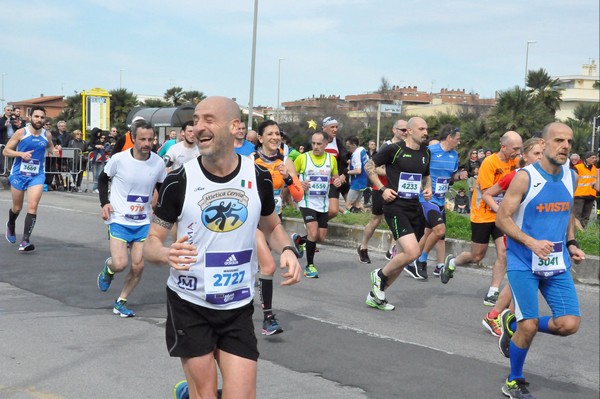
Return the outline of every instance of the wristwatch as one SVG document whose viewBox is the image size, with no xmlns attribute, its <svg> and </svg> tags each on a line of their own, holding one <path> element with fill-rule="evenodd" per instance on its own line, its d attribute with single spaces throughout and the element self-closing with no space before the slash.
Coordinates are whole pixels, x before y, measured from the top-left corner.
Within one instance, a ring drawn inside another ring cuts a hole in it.
<svg viewBox="0 0 600 399">
<path fill-rule="evenodd" d="M 383 192 L 388 188 L 384 186 L 378 190 L 381 194 L 385 193 Z"/>
<path fill-rule="evenodd" d="M 282 248 L 281 253 L 282 253 L 286 250 L 291 250 L 297 258 L 300 258 L 300 256 L 297 250 L 294 246 L 286 246 Z"/>
</svg>

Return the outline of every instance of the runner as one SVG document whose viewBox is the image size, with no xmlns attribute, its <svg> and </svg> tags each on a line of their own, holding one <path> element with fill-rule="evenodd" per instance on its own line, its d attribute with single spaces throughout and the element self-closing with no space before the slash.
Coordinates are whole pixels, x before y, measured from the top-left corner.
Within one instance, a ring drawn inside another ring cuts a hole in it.
<svg viewBox="0 0 600 399">
<path fill-rule="evenodd" d="M 233 142 L 240 122 L 240 109 L 233 100 L 223 97 L 210 97 L 197 104 L 194 115 L 194 129 L 201 154 L 197 162 L 189 162 L 167 177 L 159 196 L 159 202 L 144 251 L 145 258 L 152 262 L 171 266 L 167 287 L 167 310 L 166 335 L 167 347 L 171 356 L 180 357 L 187 380 L 176 385 L 176 398 L 214 398 L 217 394 L 218 366 L 223 377 L 223 397 L 255 398 L 258 350 L 252 318 L 253 311 L 254 279 L 257 268 L 255 233 L 260 220 L 260 227 L 274 251 L 281 254 L 280 263 L 284 272 L 282 285 L 290 285 L 299 281 L 301 271 L 296 252 L 276 213 L 270 173 L 245 157 L 235 154 Z M 162 244 L 176 221 L 179 239 L 166 248 Z"/>
<path fill-rule="evenodd" d="M 516 169 L 520 152 L 522 147 L 522 140 L 518 132 L 510 131 L 504 134 L 500 140 L 501 147 L 500 151 L 485 158 L 481 165 L 472 198 L 472 203 L 470 216 L 472 236 L 471 252 L 463 252 L 456 257 L 450 254 L 446 257 L 444 266 L 440 275 L 440 280 L 445 285 L 453 276 L 456 266 L 479 262 L 484 258 L 488 248 L 490 236 L 494 240 L 496 251 L 496 259 L 492 271 L 492 281 L 484 300 L 484 306 L 494 306 L 499 296 L 499 287 L 504 277 L 506 269 L 506 248 L 504 243 L 502 231 L 495 226 L 496 215 L 483 200 L 482 196 L 484 192 L 500 180 L 503 176 Z M 495 200 L 499 202 L 503 199 L 499 197 Z"/>
<path fill-rule="evenodd" d="M 281 147 L 281 136 L 278 124 L 274 121 L 270 120 L 260 124 L 258 128 L 258 144 L 254 157 L 256 164 L 261 166 L 270 172 L 273 184 L 273 194 L 275 201 L 276 214 L 282 219 L 282 189 L 286 184 L 289 188 L 294 201 L 300 201 L 304 194 L 296 173 L 293 162 L 282 154 Z M 276 265 L 263 233 L 257 229 L 257 246 L 259 270 L 258 285 L 263 312 L 262 334 L 267 336 L 284 332 L 272 311 L 273 279 L 276 269 Z"/>
<path fill-rule="evenodd" d="M 432 194 L 429 168 L 430 160 L 429 150 L 423 145 L 427 138 L 427 124 L 422 118 L 414 117 L 407 122 L 408 135 L 406 141 L 385 146 L 368 162 L 366 167 L 370 180 L 382 194 L 384 202 L 384 214 L 388 225 L 397 243 L 396 248 L 400 247 L 401 251 L 394 255 L 391 261 L 382 268 L 373 270 L 371 274 L 371 289 L 366 300 L 366 304 L 371 307 L 383 310 L 390 311 L 396 308 L 386 300 L 385 290 L 392 285 L 407 264 L 417 259 L 421 251 L 418 241 L 423 234 L 424 226 L 424 219 L 422 209 L 419 203 L 419 195 L 422 190 L 425 199 L 429 200 Z M 386 165 L 387 187 L 382 185 L 374 168 L 381 165 Z"/>
<path fill-rule="evenodd" d="M 17 130 L 9 140 L 2 154 L 7 157 L 15 158 L 9 180 L 11 186 L 12 202 L 7 223 L 5 236 L 8 242 L 16 244 L 16 235 L 15 230 L 16 220 L 23 207 L 25 192 L 27 192 L 27 214 L 25 218 L 23 235 L 18 250 L 22 252 L 31 252 L 36 248 L 29 240 L 37 220 L 37 209 L 42 196 L 44 183 L 46 178 L 44 169 L 47 150 L 57 156 L 59 151 L 53 146 L 51 133 L 42 127 L 47 113 L 43 107 L 35 106 L 31 108 L 30 124 Z"/>
<path fill-rule="evenodd" d="M 298 204 L 305 223 L 307 233 L 306 246 L 307 265 L 304 272 L 305 276 L 309 278 L 319 278 L 318 271 L 314 264 L 314 256 L 317 243 L 325 240 L 328 228 L 328 210 L 330 203 L 327 192 L 331 192 L 329 185 L 337 189 L 343 184 L 338 175 L 337 162 L 335 157 L 325 151 L 326 139 L 324 133 L 318 132 L 312 135 L 312 150 L 297 157 L 294 163 L 295 168 L 299 175 L 304 194 L 303 198 Z"/>
<path fill-rule="evenodd" d="M 344 198 L 349 190 L 349 186 L 346 175 L 348 167 L 347 168 L 348 154 L 346 148 L 344 147 L 342 139 L 338 136 L 339 124 L 335 118 L 331 117 L 325 117 L 322 122 L 322 129 L 326 137 L 327 144 L 324 151 L 335 157 L 337 164 L 339 180 L 341 183 L 338 187 L 330 181 L 329 191 L 328 196 L 329 200 L 328 213 L 328 219 L 332 219 L 337 216 L 340 210 L 339 203 L 339 198 L 341 194 Z"/>
<path fill-rule="evenodd" d="M 501 333 L 500 322 L 500 313 L 511 305 L 511 292 L 510 285 L 506 284 L 500 292 L 498 299 L 492 310 L 486 314 L 482 322 L 485 328 L 494 336 L 499 337 Z M 540 138 L 532 138 L 525 141 L 521 158 L 519 165 L 520 168 L 539 161 L 543 155 L 543 140 Z M 516 169 L 505 176 L 483 194 L 483 198 L 493 212 L 497 213 L 499 206 L 493 198 L 501 195 L 507 190 L 517 171 Z"/>
<path fill-rule="evenodd" d="M 97 279 L 98 288 L 103 292 L 108 291 L 115 274 L 124 271 L 129 264 L 128 246 L 130 248 L 131 268 L 125 280 L 123 288 L 113 307 L 113 313 L 125 317 L 135 317 L 135 312 L 127 307 L 127 300 L 139 282 L 144 268 L 143 248 L 150 226 L 149 216 L 152 210 L 150 201 L 155 188 L 159 188 L 166 176 L 166 171 L 162 159 L 151 151 L 154 137 L 154 131 L 151 124 L 142 119 L 132 124 L 131 131 L 132 148 L 112 155 L 99 177 L 99 195 L 102 208 L 102 218 L 109 227 L 110 247 L 111 256 L 106 259 Z M 112 182 L 110 194 L 110 199 L 108 194 L 109 178 Z"/>
<path fill-rule="evenodd" d="M 371 260 L 368 254 L 368 243 L 383 218 L 383 200 L 380 192 L 375 185 L 372 186 L 372 204 L 371 211 L 372 215 L 370 220 L 364 229 L 361 243 L 357 249 L 357 252 L 360 262 L 370 264 Z M 386 145 L 394 143 L 398 143 L 405 140 L 407 132 L 407 121 L 399 119 L 395 122 L 392 128 L 393 135 L 392 139 L 385 142 L 382 146 L 379 151 Z M 385 167 L 376 167 L 375 171 L 382 185 L 386 187 L 387 181 Z M 388 261 L 392 259 L 392 251 L 395 241 L 392 235 L 390 242 L 390 247 L 385 256 Z"/>
<path fill-rule="evenodd" d="M 507 235 L 507 253 L 508 277 L 513 293 L 516 315 L 507 310 L 502 313 L 502 331 L 499 343 L 502 353 L 510 359 L 511 371 L 502 388 L 503 395 L 512 398 L 534 398 L 528 391 L 523 371 L 525 361 L 534 336 L 538 332 L 555 335 L 566 336 L 576 333 L 580 324 L 580 313 L 576 289 L 570 272 L 571 260 L 578 264 L 586 258 L 575 240 L 575 230 L 573 206 L 574 191 L 577 184 L 577 176 L 568 168 L 569 152 L 572 146 L 573 131 L 564 123 L 550 123 L 544 127 L 542 135 L 544 142 L 544 157 L 537 163 L 526 167 L 517 173 L 506 193 L 498 212 L 497 224 Z M 538 292 L 539 290 L 552 311 L 552 316 L 539 316 Z"/>
<path fill-rule="evenodd" d="M 171 146 L 163 158 L 168 171 L 174 170 L 180 167 L 186 162 L 197 157 L 199 154 L 198 148 L 193 130 L 193 121 L 187 121 L 182 126 L 181 131 L 182 141 Z"/>
<path fill-rule="evenodd" d="M 466 171 L 462 177 L 458 169 L 459 156 L 456 149 L 460 142 L 460 131 L 449 125 L 444 125 L 440 131 L 440 142 L 428 146 L 431 156 L 430 167 L 433 195 L 430 201 L 425 200 L 422 193 L 419 198 L 426 221 L 424 234 L 419 243 L 423 249 L 419 258 L 405 267 L 405 271 L 414 278 L 424 280 L 428 279 L 427 266 L 428 253 L 431 249 L 436 248 L 438 263 L 445 258 L 445 238 L 446 230 L 445 197 L 450 185 L 455 181 L 466 178 Z M 434 276 L 438 276 L 444 263 L 439 263 L 433 271 Z"/>
</svg>

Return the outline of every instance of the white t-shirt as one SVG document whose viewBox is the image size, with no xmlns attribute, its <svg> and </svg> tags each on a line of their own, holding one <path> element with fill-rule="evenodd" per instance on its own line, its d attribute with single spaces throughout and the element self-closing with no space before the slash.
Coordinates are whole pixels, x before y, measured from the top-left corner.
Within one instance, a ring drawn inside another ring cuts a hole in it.
<svg viewBox="0 0 600 399">
<path fill-rule="evenodd" d="M 173 163 L 170 167 L 171 170 L 174 170 L 180 167 L 186 162 L 192 159 L 197 158 L 200 154 L 198 147 L 195 144 L 190 148 L 186 146 L 184 141 L 182 141 L 170 147 L 165 156 L 170 158 L 168 159 Z"/>
<path fill-rule="evenodd" d="M 151 204 L 152 196 L 156 183 L 162 183 L 167 175 L 163 160 L 154 153 L 150 153 L 150 157 L 146 161 L 141 161 L 134 158 L 131 149 L 112 155 L 105 167 L 104 171 L 112 180 L 111 190 L 109 199 L 113 209 L 110 217 L 105 224 L 115 223 L 136 226 L 150 224 Z"/>
</svg>

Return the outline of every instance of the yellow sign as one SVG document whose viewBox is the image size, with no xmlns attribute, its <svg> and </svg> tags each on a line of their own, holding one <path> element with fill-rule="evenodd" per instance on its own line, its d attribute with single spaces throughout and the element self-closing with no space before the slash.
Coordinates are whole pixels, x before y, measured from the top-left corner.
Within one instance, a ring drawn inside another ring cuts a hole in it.
<svg viewBox="0 0 600 399">
<path fill-rule="evenodd" d="M 110 130 L 110 95 L 108 91 L 100 88 L 92 88 L 88 92 L 84 91 L 81 93 L 82 99 L 82 126 L 83 138 L 86 139 L 86 131 L 96 127 L 104 131 Z"/>
</svg>

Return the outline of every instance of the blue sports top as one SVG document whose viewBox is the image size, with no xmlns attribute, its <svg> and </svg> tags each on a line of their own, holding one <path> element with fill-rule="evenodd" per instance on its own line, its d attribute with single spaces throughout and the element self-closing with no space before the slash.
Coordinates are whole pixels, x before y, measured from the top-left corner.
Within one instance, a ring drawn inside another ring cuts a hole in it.
<svg viewBox="0 0 600 399">
<path fill-rule="evenodd" d="M 26 126 L 24 129 L 24 133 L 23 138 L 18 142 L 16 150 L 19 152 L 27 152 L 33 150 L 33 151 L 30 161 L 25 161 L 20 157 L 15 157 L 15 159 L 12 170 L 12 174 L 30 177 L 45 173 L 44 168 L 45 164 L 46 150 L 48 145 L 48 141 L 46 135 L 46 131 L 44 128 L 39 135 L 35 135 L 29 130 L 31 126 Z"/>
<path fill-rule="evenodd" d="M 448 151 L 444 151 L 440 144 L 436 143 L 428 147 L 431 154 L 430 163 L 430 176 L 432 180 L 432 191 L 433 195 L 430 201 L 441 207 L 445 206 L 445 196 L 449 188 L 450 180 L 453 174 L 458 170 L 459 158 L 457 151 L 453 150 Z M 426 202 L 421 192 L 419 198 L 421 202 Z"/>
<path fill-rule="evenodd" d="M 546 262 L 540 259 L 529 249 L 507 236 L 507 271 L 530 271 L 543 276 L 550 276 L 564 272 L 570 268 L 571 264 L 566 244 L 566 236 L 573 200 L 573 196 L 576 179 L 573 171 L 569 169 L 568 165 L 563 165 L 558 174 L 552 175 L 543 170 L 538 162 L 521 169 L 528 173 L 530 180 L 528 189 L 519 207 L 513 216 L 514 223 L 526 234 L 538 240 L 547 240 L 555 243 L 553 252 Z M 538 274 L 537 270 L 541 270 Z"/>
</svg>

